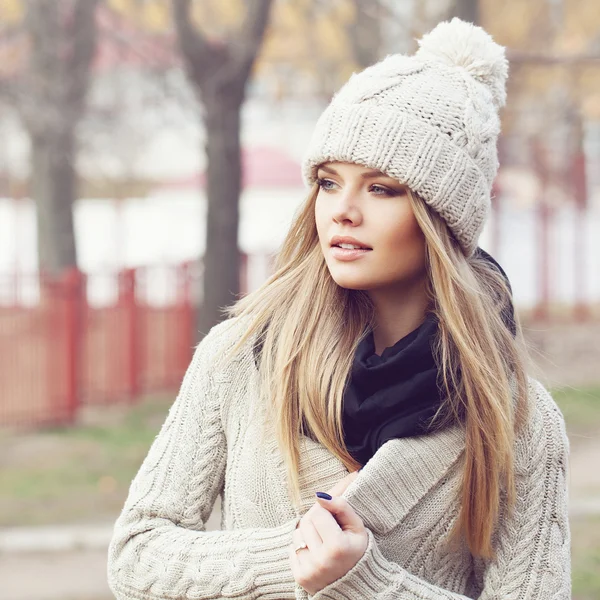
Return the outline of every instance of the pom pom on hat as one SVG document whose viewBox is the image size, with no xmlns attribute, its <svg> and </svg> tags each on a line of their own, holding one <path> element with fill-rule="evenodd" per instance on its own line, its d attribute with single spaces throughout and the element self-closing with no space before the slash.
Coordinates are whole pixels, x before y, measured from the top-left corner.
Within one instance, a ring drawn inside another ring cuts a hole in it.
<svg viewBox="0 0 600 600">
<path fill-rule="evenodd" d="M 497 139 L 500 131 L 499 108 L 505 103 L 508 66 L 504 48 L 495 42 L 482 28 L 457 18 L 441 23 L 421 39 L 415 56 L 392 55 L 352 76 L 333 98 L 319 119 L 302 163 L 303 179 L 308 186 L 315 185 L 317 166 L 330 161 L 349 162 L 376 169 L 405 184 L 445 221 L 467 257 L 472 255 L 490 211 L 492 185 L 498 169 Z"/>
<path fill-rule="evenodd" d="M 432 61 L 464 68 L 472 77 L 488 87 L 492 95 L 494 104 L 498 107 L 504 106 L 506 99 L 506 81 L 508 73 L 508 62 L 505 56 L 505 49 L 494 41 L 489 34 L 479 27 L 455 17 L 450 21 L 440 23 L 429 33 L 424 35 L 418 42 L 419 46 L 415 56 L 424 61 Z"/>
</svg>

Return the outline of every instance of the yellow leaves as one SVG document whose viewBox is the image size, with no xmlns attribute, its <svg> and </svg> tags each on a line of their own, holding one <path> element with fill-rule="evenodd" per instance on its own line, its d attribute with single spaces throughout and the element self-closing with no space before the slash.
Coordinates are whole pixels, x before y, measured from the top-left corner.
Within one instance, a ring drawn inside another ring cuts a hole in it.
<svg viewBox="0 0 600 600">
<path fill-rule="evenodd" d="M 163 2 L 153 1 L 155 2 L 148 2 L 145 7 L 145 14 L 146 24 L 149 29 L 156 30 L 161 30 L 167 28 L 170 21 L 169 7 Z"/>
<path fill-rule="evenodd" d="M 578 94 L 581 99 L 582 112 L 591 120 L 600 120 L 600 67 L 597 63 L 596 65 L 587 64 L 578 69 L 576 84 Z"/>
<path fill-rule="evenodd" d="M 329 57 L 340 60 L 348 59 L 351 53 L 349 48 L 348 39 L 345 29 L 340 26 L 341 24 L 330 19 L 328 20 L 323 19 L 322 21 L 318 21 L 316 25 L 316 35 L 318 40 L 322 43 L 322 47 Z"/>
<path fill-rule="evenodd" d="M 545 0 L 504 0 L 500 4 L 494 0 L 480 0 L 483 27 L 487 28 L 497 41 L 520 55 L 520 59 L 512 61 L 508 83 L 510 99 L 503 116 L 503 130 L 508 131 L 513 125 L 510 112 L 522 104 L 541 102 L 549 106 L 558 92 L 580 110 L 584 118 L 600 118 L 600 64 L 582 58 L 592 53 L 594 42 L 600 30 L 600 7 L 597 0 L 563 0 L 553 4 Z M 549 60 L 538 60 L 546 56 Z"/>
<path fill-rule="evenodd" d="M 597 0 L 564 0 L 554 5 L 546 0 L 503 0 L 502 4 L 494 0 L 480 0 L 482 24 L 494 37 L 498 42 L 515 50 L 531 53 L 576 55 L 585 53 L 600 30 L 600 10 Z"/>
<path fill-rule="evenodd" d="M 26 52 L 26 42 L 22 37 L 18 37 L 11 40 L 7 43 L 0 44 L 0 79 L 13 76 L 19 72 Z M 0 27 L 18 24 L 22 21 L 24 14 L 23 6 L 21 0 L 0 0 Z"/>
<path fill-rule="evenodd" d="M 568 30 L 574 29 L 581 32 L 591 39 L 597 36 L 600 29 L 600 7 L 595 0 L 565 0 L 565 28 Z"/>
<path fill-rule="evenodd" d="M 273 64 L 277 63 L 289 65 L 293 69 L 309 73 L 316 77 L 322 76 L 322 72 L 334 70 L 330 75 L 337 79 L 339 72 L 351 73 L 355 65 L 353 61 L 348 35 L 349 31 L 348 26 L 354 17 L 353 3 L 349 0 L 326 4 L 318 3 L 313 0 L 299 0 L 292 2 L 274 2 L 270 25 L 259 61 Z"/>
<path fill-rule="evenodd" d="M 562 40 L 564 51 L 573 54 L 584 53 L 589 51 L 590 42 L 597 38 L 600 27 L 600 6 L 596 0 L 564 0 L 564 19 L 562 29 Z"/>
<path fill-rule="evenodd" d="M 239 28 L 245 14 L 244 3 L 240 0 L 228 0 L 224 2 L 213 0 L 208 2 L 191 1 L 191 8 L 192 18 L 199 28 L 211 37 L 225 36 Z M 166 32 L 172 28 L 171 9 L 171 0 L 107 0 L 110 8 L 129 19 L 138 26 L 145 30 L 153 32 Z"/>
<path fill-rule="evenodd" d="M 170 17 L 170 3 L 166 0 L 108 0 L 109 7 L 116 12 L 126 17 L 140 27 L 149 31 L 159 32 L 168 30 L 171 24 Z"/>
<path fill-rule="evenodd" d="M 533 51 L 542 44 L 548 40 L 540 30 L 540 25 L 546 21 L 547 7 L 547 0 L 504 0 L 500 3 L 494 0 L 481 0 L 480 5 L 480 11 L 482 24 L 490 33 L 497 42 L 513 49 Z"/>
<path fill-rule="evenodd" d="M 24 12 L 21 0 L 2 0 L 0 3 L 0 23 L 5 24 L 12 24 L 21 21 Z"/>
<path fill-rule="evenodd" d="M 587 115 L 590 120 L 600 120 L 600 91 L 597 91 L 593 94 L 589 94 L 584 97 L 582 101 L 582 110 L 583 114 Z"/>
</svg>

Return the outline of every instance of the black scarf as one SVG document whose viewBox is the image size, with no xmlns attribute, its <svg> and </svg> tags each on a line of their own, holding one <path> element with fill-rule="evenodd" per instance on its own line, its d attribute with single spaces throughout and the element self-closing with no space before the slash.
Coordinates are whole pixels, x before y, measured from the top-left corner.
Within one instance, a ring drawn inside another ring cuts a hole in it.
<svg viewBox="0 0 600 600">
<path fill-rule="evenodd" d="M 345 391 L 342 418 L 345 443 L 350 454 L 361 464 L 365 464 L 383 443 L 391 439 L 416 435 L 423 432 L 441 405 L 441 398 L 437 382 L 438 369 L 432 351 L 432 343 L 438 331 L 437 318 L 429 312 L 423 324 L 391 347 L 385 349 L 380 357 L 375 353 L 373 333 L 369 333 L 359 344 L 355 354 L 348 384 Z"/>
<path fill-rule="evenodd" d="M 432 313 L 428 313 L 423 323 L 415 330 L 382 352 L 381 357 L 375 354 L 372 331 L 359 343 L 344 396 L 342 419 L 345 443 L 351 455 L 360 463 L 364 465 L 386 441 L 396 438 L 413 436 L 425 433 L 430 429 L 432 419 L 442 404 L 442 387 L 438 379 L 438 370 L 432 351 L 438 328 L 437 318 Z M 512 301 L 502 310 L 502 318 L 512 334 L 517 335 Z M 477 248 L 475 255 L 493 264 L 504 277 L 510 290 L 510 285 L 506 274 L 497 262 L 481 248 Z M 262 344 L 260 335 L 254 345 L 254 357 L 258 368 Z M 305 424 L 307 435 L 313 437 L 309 429 Z"/>
<path fill-rule="evenodd" d="M 345 392 L 342 417 L 345 443 L 350 454 L 363 466 L 387 440 L 396 438 L 413 436 L 425 433 L 429 430 L 433 418 L 442 405 L 443 396 L 432 348 L 437 335 L 438 323 L 433 313 L 428 313 L 423 323 L 415 330 L 382 352 L 381 356 L 376 355 L 372 331 L 359 343 Z M 501 312 L 505 323 L 514 336 L 516 331 L 512 302 Z M 475 255 L 493 263 L 509 283 L 506 275 L 500 266 L 489 254 L 478 248 Z"/>
</svg>

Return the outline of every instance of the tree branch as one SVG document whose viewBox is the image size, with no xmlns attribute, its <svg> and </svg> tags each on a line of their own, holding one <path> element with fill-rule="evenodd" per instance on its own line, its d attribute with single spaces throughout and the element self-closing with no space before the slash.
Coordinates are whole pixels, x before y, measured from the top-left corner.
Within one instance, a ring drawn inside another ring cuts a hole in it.
<svg viewBox="0 0 600 600">
<path fill-rule="evenodd" d="M 16 77 L 14 80 L 1 78 L 0 81 L 0 101 L 17 109 L 21 106 L 21 102 L 25 95 L 26 95 L 21 82 Z"/>
<path fill-rule="evenodd" d="M 348 36 L 354 59 L 361 69 L 363 69 L 375 63 L 380 57 L 382 43 L 381 26 L 382 21 L 381 12 L 381 4 L 379 0 L 353 0 L 353 4 L 355 13 L 355 18 L 348 26 Z"/>
<path fill-rule="evenodd" d="M 242 25 L 239 37 L 241 44 L 233 44 L 234 54 L 238 54 L 238 50 L 242 50 L 240 58 L 246 60 L 251 57 L 256 57 L 260 50 L 268 22 L 272 4 L 272 0 L 249 0 L 246 4 L 246 13 L 244 21 Z"/>
<path fill-rule="evenodd" d="M 34 136 L 46 130 L 54 130 L 60 121 L 60 115 L 56 112 L 61 103 L 61 94 L 62 74 L 60 66 L 61 58 L 61 33 L 60 21 L 56 3 L 52 0 L 26 0 L 24 24 L 30 41 L 28 75 L 24 83 L 26 91 L 19 109 L 28 130 Z M 44 109 L 40 110 L 41 105 Z"/>
<path fill-rule="evenodd" d="M 190 0 L 173 0 L 173 15 L 178 34 L 181 51 L 188 71 L 192 80 L 203 90 L 218 90 L 230 85 L 246 81 L 260 48 L 272 5 L 272 0 L 251 0 L 247 2 L 246 14 L 239 33 L 234 39 L 221 43 L 212 43 L 191 23 L 190 8 Z"/>
<path fill-rule="evenodd" d="M 479 24 L 480 18 L 480 12 L 478 0 L 455 0 L 453 15 L 458 17 L 464 20 L 475 24 Z"/>
<path fill-rule="evenodd" d="M 246 82 L 261 47 L 268 22 L 272 4 L 272 0 L 249 0 L 246 4 L 246 14 L 238 36 L 230 42 L 231 54 L 230 60 L 222 66 L 215 75 L 215 84 L 219 87 L 226 85 L 231 82 Z"/>
<path fill-rule="evenodd" d="M 208 43 L 204 35 L 193 25 L 190 12 L 190 0 L 172 0 L 172 11 L 174 22 L 177 32 L 177 37 L 185 65 L 193 81 L 199 84 L 204 81 L 210 72 L 212 66 L 217 59 L 217 53 L 214 46 Z"/>
<path fill-rule="evenodd" d="M 70 41 L 69 53 L 65 61 L 65 90 L 67 105 L 80 114 L 83 108 L 83 102 L 88 88 L 92 63 L 95 55 L 98 34 L 96 24 L 96 10 L 99 0 L 78 0 L 75 5 L 71 21 L 68 30 L 68 37 Z"/>
</svg>

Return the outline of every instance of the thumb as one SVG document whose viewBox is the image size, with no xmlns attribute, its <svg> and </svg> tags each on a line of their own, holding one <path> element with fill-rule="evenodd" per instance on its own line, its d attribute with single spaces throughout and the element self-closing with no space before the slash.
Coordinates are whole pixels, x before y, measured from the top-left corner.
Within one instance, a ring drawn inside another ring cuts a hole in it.
<svg viewBox="0 0 600 600">
<path fill-rule="evenodd" d="M 342 495 L 358 475 L 358 471 L 350 473 L 338 482 L 328 491 L 329 495 L 333 496 L 337 496 Z"/>
<path fill-rule="evenodd" d="M 364 529 L 364 524 L 362 520 L 350 505 L 344 497 L 340 496 L 334 496 L 321 492 L 317 492 L 317 500 L 318 504 L 327 510 L 332 514 L 343 531 L 362 532 Z"/>
</svg>

